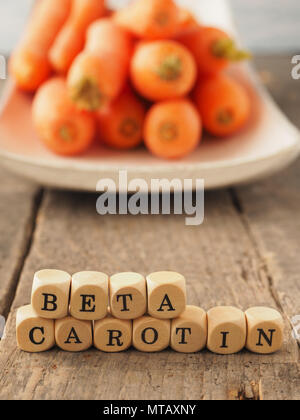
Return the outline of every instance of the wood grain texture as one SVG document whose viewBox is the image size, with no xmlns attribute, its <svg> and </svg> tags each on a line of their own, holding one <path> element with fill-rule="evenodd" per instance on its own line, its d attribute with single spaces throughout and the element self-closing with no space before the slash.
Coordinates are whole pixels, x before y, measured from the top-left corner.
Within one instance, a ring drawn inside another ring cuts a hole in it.
<svg viewBox="0 0 300 420">
<path fill-rule="evenodd" d="M 0 315 L 6 316 L 8 313 L 25 255 L 31 238 L 32 228 L 34 223 L 36 204 L 39 191 L 38 187 L 11 174 L 0 168 L 0 234 Z M 0 95 L 4 86 L 4 81 L 0 80 Z"/>
<path fill-rule="evenodd" d="M 96 195 L 47 191 L 40 207 L 32 245 L 24 266 L 9 318 L 5 336 L 0 345 L 0 399 L 202 399 L 207 400 L 230 399 L 299 399 L 299 347 L 291 335 L 289 318 L 299 310 L 299 280 L 297 276 L 300 235 L 298 227 L 299 199 L 299 163 L 281 175 L 264 182 L 232 191 L 215 191 L 206 194 L 206 222 L 200 227 L 185 227 L 184 216 L 98 216 L 96 212 Z M 44 267 L 62 269 L 72 273 L 83 270 L 100 270 L 110 274 L 121 271 L 137 271 L 144 275 L 157 270 L 172 270 L 180 272 L 187 278 L 188 302 L 206 309 L 219 305 L 234 305 L 244 310 L 253 305 L 266 305 L 280 310 L 284 313 L 286 330 L 284 347 L 279 353 L 269 356 L 262 356 L 245 352 L 230 356 L 217 356 L 206 351 L 197 354 L 183 355 L 168 350 L 161 353 L 149 355 L 130 350 L 122 354 L 106 354 L 93 350 L 79 354 L 65 353 L 56 349 L 44 354 L 30 355 L 17 350 L 15 339 L 15 309 L 30 301 L 30 290 L 34 272 Z M 276 61 L 260 61 L 260 68 L 268 66 L 283 77 L 283 86 L 289 75 L 282 68 L 287 68 L 288 58 Z M 296 88 L 289 79 L 289 90 Z M 283 108 L 288 109 L 289 105 L 282 101 Z M 281 94 L 275 89 L 276 98 Z"/>
<path fill-rule="evenodd" d="M 35 185 L 20 178 L 10 174 L 0 168 L 0 234 L 0 315 L 7 316 L 15 289 L 27 250 L 30 244 L 35 218 L 37 206 L 39 199 L 40 189 Z"/>
</svg>

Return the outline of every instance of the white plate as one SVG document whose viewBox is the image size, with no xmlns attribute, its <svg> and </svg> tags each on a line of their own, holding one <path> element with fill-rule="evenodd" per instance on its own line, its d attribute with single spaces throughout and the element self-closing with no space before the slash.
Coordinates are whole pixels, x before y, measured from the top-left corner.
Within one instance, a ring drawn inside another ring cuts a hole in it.
<svg viewBox="0 0 300 420">
<path fill-rule="evenodd" d="M 0 162 L 12 171 L 34 180 L 43 185 L 54 187 L 79 190 L 95 191 L 97 180 L 110 177 L 118 184 L 120 170 L 128 170 L 128 179 L 143 178 L 149 186 L 152 178 L 169 178 L 191 179 L 204 178 L 207 189 L 233 185 L 246 182 L 263 177 L 283 168 L 295 159 L 300 154 L 300 136 L 298 131 L 281 112 L 256 78 L 255 73 L 247 66 L 239 66 L 233 70 L 236 76 L 248 90 L 253 102 L 253 114 L 250 122 L 244 131 L 238 135 L 225 141 L 218 141 L 207 138 L 191 156 L 179 161 L 171 162 L 158 159 L 152 156 L 143 148 L 128 152 L 118 152 L 96 147 L 87 154 L 77 158 L 63 158 L 54 155 L 44 148 L 34 132 L 31 122 L 31 98 L 17 91 L 11 82 L 8 84 L 0 118 Z M 203 22 L 217 25 L 235 34 L 234 26 L 226 0 L 202 0 L 198 2 L 194 0 L 182 0 L 178 2 L 189 7 Z"/>
</svg>

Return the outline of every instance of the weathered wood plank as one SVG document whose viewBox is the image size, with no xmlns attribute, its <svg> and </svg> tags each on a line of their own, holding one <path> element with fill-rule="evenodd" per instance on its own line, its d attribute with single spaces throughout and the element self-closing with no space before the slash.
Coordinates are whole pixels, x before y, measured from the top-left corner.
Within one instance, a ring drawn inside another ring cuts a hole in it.
<svg viewBox="0 0 300 420">
<path fill-rule="evenodd" d="M 264 259 L 266 273 L 269 278 L 270 288 L 278 304 L 282 307 L 289 319 L 300 314 L 300 262 L 299 258 L 300 248 L 300 220 L 298 215 L 300 208 L 300 193 L 299 189 L 300 165 L 299 161 L 290 168 L 271 178 L 248 187 L 238 189 L 237 196 L 242 212 L 242 218 L 263 262 Z M 290 59 L 285 57 L 276 60 L 276 72 L 268 78 L 268 85 L 278 103 L 300 129 L 300 118 L 299 114 L 300 98 L 298 94 L 300 86 L 299 81 L 294 80 L 289 76 L 291 69 Z M 270 61 L 260 60 L 259 67 L 262 69 L 270 65 Z"/>
<path fill-rule="evenodd" d="M 11 304 L 18 279 L 31 238 L 32 228 L 33 228 L 37 202 L 39 195 L 39 188 L 33 184 L 9 173 L 0 167 L 0 177 L 1 181 L 0 186 L 0 315 L 7 316 Z M 3 90 L 4 85 L 4 81 L 0 79 L 0 95 Z"/>
<path fill-rule="evenodd" d="M 300 221 L 299 217 L 300 203 L 299 185 L 300 173 L 300 165 L 298 160 L 292 167 L 265 181 L 257 183 L 251 186 L 240 188 L 236 191 L 236 199 L 241 212 L 241 217 L 262 262 L 269 282 L 269 288 L 277 304 L 291 321 L 296 315 L 300 316 L 300 280 L 299 276 L 300 268 L 299 258 L 300 246 Z M 292 121 L 300 128 L 300 119 L 299 115 L 300 99 L 298 95 L 300 84 L 289 76 L 291 70 L 290 57 L 282 57 L 275 59 L 262 59 L 258 61 L 258 65 L 276 101 Z M 263 399 L 283 399 L 284 395 L 294 395 L 294 399 L 299 399 L 300 379 L 299 363 L 285 366 L 267 366 L 260 383 L 260 394 Z M 271 67 L 273 72 L 264 70 Z M 300 344 L 300 337 L 297 342 Z M 289 381 L 285 381 L 288 376 Z"/>
<path fill-rule="evenodd" d="M 27 250 L 30 243 L 32 231 L 35 221 L 36 206 L 38 201 L 39 193 L 39 188 L 32 184 L 9 174 L 0 168 L 0 177 L 1 181 L 0 188 L 0 276 L 0 315 L 7 316 L 10 305 Z"/>
<path fill-rule="evenodd" d="M 123 354 L 109 355 L 94 351 L 74 355 L 56 350 L 40 355 L 28 355 L 16 349 L 15 336 L 15 308 L 29 302 L 33 271 L 46 266 L 62 268 L 72 272 L 84 269 L 100 269 L 109 273 L 125 270 L 136 270 L 145 274 L 156 269 L 175 269 L 185 274 L 188 281 L 188 295 L 190 303 L 200 305 L 207 309 L 218 304 L 236 305 L 244 309 L 254 304 L 268 305 L 282 309 L 287 317 L 299 307 L 299 297 L 295 288 L 298 255 L 287 246 L 292 231 L 289 220 L 297 218 L 299 207 L 297 201 L 293 201 L 291 191 L 284 212 L 280 201 L 286 198 L 286 189 L 276 189 L 271 180 L 262 184 L 259 196 L 255 186 L 241 189 L 233 197 L 227 191 L 210 193 L 206 197 L 206 219 L 204 225 L 198 228 L 186 227 L 182 216 L 99 217 L 95 211 L 96 196 L 61 192 L 47 192 L 40 211 L 34 241 L 23 271 L 7 326 L 7 335 L 0 345 L 0 398 L 46 399 L 131 399 L 299 399 L 299 349 L 292 337 L 287 318 L 285 346 L 278 354 L 265 357 L 243 352 L 238 355 L 222 357 L 205 352 L 194 355 L 182 355 L 167 351 L 153 356 L 132 351 Z M 271 232 L 272 223 L 267 223 L 270 218 L 274 221 L 278 215 L 275 206 L 280 206 L 280 224 L 284 228 L 276 230 L 277 234 Z M 273 244 L 274 240 L 283 243 L 289 254 L 289 262 L 279 255 L 280 248 Z M 274 195 L 264 205 L 257 202 L 270 192 Z M 250 208 L 248 193 L 254 202 Z M 293 195 L 297 185 L 294 178 Z M 279 67 L 272 64 L 274 72 Z M 284 281 L 289 275 L 293 280 Z M 274 253 L 272 262 L 270 252 Z M 264 237 L 270 234 L 271 239 Z M 288 290 L 286 284 L 293 289 Z"/>
<path fill-rule="evenodd" d="M 92 195 L 61 192 L 47 192 L 40 211 L 34 243 L 24 268 L 13 306 L 14 309 L 29 302 L 32 277 L 35 270 L 44 267 L 60 267 L 71 272 L 84 269 L 99 269 L 110 273 L 126 270 L 132 270 L 144 273 L 161 269 L 174 269 L 185 274 L 188 281 L 188 295 L 190 303 L 200 305 L 207 309 L 218 304 L 236 305 L 244 309 L 254 304 L 276 306 L 269 288 L 269 284 L 249 237 L 232 203 L 230 194 L 224 191 L 206 194 L 206 222 L 200 228 L 186 227 L 182 216 L 149 216 L 99 217 L 95 209 L 96 197 Z M 82 354 L 70 354 L 55 350 L 44 355 L 28 355 L 16 349 L 14 334 L 14 317 L 12 313 L 7 330 L 7 337 L 2 341 L 0 349 L 0 398 L 84 398 L 119 398 L 158 399 L 171 398 L 238 399 L 245 395 L 257 396 L 253 390 L 259 386 L 259 365 L 267 363 L 282 364 L 286 362 L 295 363 L 298 359 L 298 347 L 292 340 L 288 328 L 284 350 L 268 359 L 245 352 L 237 356 L 219 357 L 206 352 L 190 356 L 180 355 L 169 351 L 150 356 L 132 351 L 117 355 L 107 355 L 93 350 Z M 9 379 L 14 376 L 14 387 Z"/>
</svg>

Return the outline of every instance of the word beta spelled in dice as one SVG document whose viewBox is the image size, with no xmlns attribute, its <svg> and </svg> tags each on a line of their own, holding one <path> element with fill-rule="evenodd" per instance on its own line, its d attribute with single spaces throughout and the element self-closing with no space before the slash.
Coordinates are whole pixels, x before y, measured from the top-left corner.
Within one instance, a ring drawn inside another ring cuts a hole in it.
<svg viewBox="0 0 300 420">
<path fill-rule="evenodd" d="M 274 309 L 259 307 L 253 307 L 245 312 L 233 307 L 215 307 L 206 312 L 199 307 L 186 305 L 186 280 L 181 274 L 169 271 L 153 273 L 145 277 L 137 273 L 119 273 L 110 277 L 103 273 L 90 271 L 77 273 L 72 276 L 61 270 L 41 270 L 34 275 L 31 300 L 31 304 L 18 309 L 16 320 L 17 345 L 23 350 L 29 352 L 44 352 L 56 345 L 64 351 L 75 352 L 85 351 L 92 346 L 101 351 L 114 353 L 126 350 L 132 346 L 142 352 L 158 352 L 170 347 L 176 352 L 187 353 L 194 353 L 207 348 L 214 353 L 223 355 L 237 353 L 246 347 L 249 351 L 261 354 L 271 354 L 282 348 L 284 324 L 281 314 Z"/>
</svg>

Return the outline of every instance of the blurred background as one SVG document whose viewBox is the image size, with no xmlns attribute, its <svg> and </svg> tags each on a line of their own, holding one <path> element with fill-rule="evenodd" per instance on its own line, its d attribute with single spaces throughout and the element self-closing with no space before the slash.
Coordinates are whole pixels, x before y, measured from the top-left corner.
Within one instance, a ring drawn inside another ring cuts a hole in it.
<svg viewBox="0 0 300 420">
<path fill-rule="evenodd" d="M 244 44 L 255 53 L 273 53 L 300 52 L 300 0 L 229 0 L 232 5 L 236 22 L 242 37 Z M 29 11 L 32 0 L 0 0 L 0 53 L 7 55 L 16 43 Z M 221 0 L 210 0 L 217 3 Z M 200 2 L 203 0 L 194 0 Z"/>
</svg>

